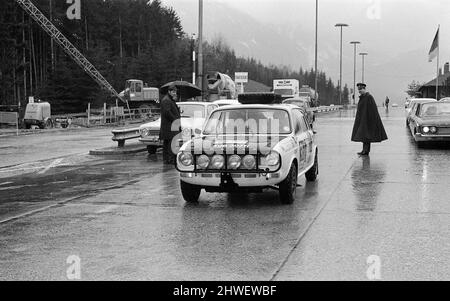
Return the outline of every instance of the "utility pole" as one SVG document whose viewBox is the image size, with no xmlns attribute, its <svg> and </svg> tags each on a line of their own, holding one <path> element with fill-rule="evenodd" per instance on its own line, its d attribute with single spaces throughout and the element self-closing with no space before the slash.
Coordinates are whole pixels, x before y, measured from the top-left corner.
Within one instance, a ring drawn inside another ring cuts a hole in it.
<svg viewBox="0 0 450 301">
<path fill-rule="evenodd" d="M 365 65 L 365 56 L 369 54 L 367 52 L 363 52 L 358 54 L 362 56 L 362 83 L 365 83 L 364 79 Z"/>
<path fill-rule="evenodd" d="M 354 45 L 354 70 L 353 87 L 353 105 L 355 105 L 356 101 L 356 52 L 357 44 L 361 44 L 360 43 L 359 41 L 353 41 L 349 43 Z"/>
<path fill-rule="evenodd" d="M 54 47 L 54 43 L 53 38 L 50 38 L 51 56 L 51 65 L 52 73 L 55 69 L 55 64 Z M 49 4 L 50 8 L 49 7 L 50 17 L 50 22 L 54 23 L 53 22 L 52 16 L 53 14 L 53 9 L 52 0 L 49 0 Z"/>
<path fill-rule="evenodd" d="M 202 92 L 201 95 L 203 101 L 203 0 L 199 0 L 199 10 L 198 31 L 198 67 L 197 71 L 198 75 L 198 86 Z"/>
<path fill-rule="evenodd" d="M 343 27 L 347 27 L 350 25 L 342 23 L 339 23 L 334 26 L 336 27 L 340 27 L 340 71 L 339 90 L 339 105 L 342 105 L 342 39 Z"/>
<path fill-rule="evenodd" d="M 318 62 L 318 0 L 316 0 L 316 8 L 315 27 L 315 81 L 314 85 L 315 93 L 315 100 L 317 103 L 318 83 L 318 72 L 317 68 Z"/>
<path fill-rule="evenodd" d="M 191 44 L 192 50 L 192 67 L 192 84 L 196 85 L 195 84 L 196 78 L 196 74 L 195 70 L 196 66 L 196 59 L 195 42 L 195 34 L 196 33 L 192 34 L 192 40 Z"/>
</svg>

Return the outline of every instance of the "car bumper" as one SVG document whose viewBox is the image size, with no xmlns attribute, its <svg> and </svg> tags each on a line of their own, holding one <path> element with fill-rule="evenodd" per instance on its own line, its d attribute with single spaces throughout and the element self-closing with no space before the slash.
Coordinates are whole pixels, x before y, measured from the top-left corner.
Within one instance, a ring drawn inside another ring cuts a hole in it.
<svg viewBox="0 0 450 301">
<path fill-rule="evenodd" d="M 414 139 L 418 142 L 431 142 L 435 141 L 438 142 L 450 142 L 450 135 L 434 135 L 428 134 L 426 135 L 418 133 L 419 134 L 415 134 Z"/>
<path fill-rule="evenodd" d="M 145 145 L 150 146 L 162 146 L 163 144 L 161 140 L 159 140 L 159 137 L 146 137 L 144 138 L 142 137 L 138 139 L 141 142 Z"/>
<path fill-rule="evenodd" d="M 218 172 L 216 173 L 202 173 L 184 172 L 180 172 L 180 177 L 181 181 L 194 185 L 196 185 L 205 188 L 210 191 L 223 192 L 233 191 L 241 189 L 246 190 L 253 188 L 257 190 L 276 185 L 283 181 L 287 174 L 283 175 L 279 170 L 278 172 L 265 174 L 261 173 L 235 173 L 231 174 L 234 183 L 227 185 L 223 185 L 222 179 L 223 173 Z"/>
</svg>

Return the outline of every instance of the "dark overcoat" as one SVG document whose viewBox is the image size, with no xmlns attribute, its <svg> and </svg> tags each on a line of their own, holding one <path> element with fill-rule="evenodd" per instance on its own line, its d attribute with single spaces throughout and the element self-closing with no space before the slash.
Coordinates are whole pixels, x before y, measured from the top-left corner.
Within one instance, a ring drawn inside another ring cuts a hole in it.
<svg viewBox="0 0 450 301">
<path fill-rule="evenodd" d="M 372 95 L 366 92 L 366 93 L 360 96 L 355 120 L 353 128 L 351 140 L 357 142 L 361 142 L 365 143 L 370 142 L 381 142 L 388 139 L 388 138 L 381 120 L 376 103 Z"/>
<path fill-rule="evenodd" d="M 180 131 L 180 113 L 179 108 L 175 102 L 170 95 L 167 95 L 162 98 L 160 105 L 161 111 L 161 122 L 159 139 L 164 140 L 169 140 L 176 136 Z"/>
</svg>

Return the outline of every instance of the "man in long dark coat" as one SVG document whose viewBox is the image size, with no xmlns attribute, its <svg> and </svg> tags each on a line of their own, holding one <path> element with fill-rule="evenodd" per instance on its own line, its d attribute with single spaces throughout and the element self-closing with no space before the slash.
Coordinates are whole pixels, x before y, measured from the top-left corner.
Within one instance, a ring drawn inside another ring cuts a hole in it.
<svg viewBox="0 0 450 301">
<path fill-rule="evenodd" d="M 162 98 L 160 106 L 161 108 L 161 121 L 160 134 L 159 136 L 160 140 L 163 140 L 163 159 L 164 163 L 169 164 L 174 164 L 176 154 L 174 154 L 171 147 L 172 141 L 175 136 L 180 133 L 180 113 L 179 108 L 176 103 L 177 95 L 177 90 L 176 86 L 170 86 L 168 90 L 168 94 Z"/>
<path fill-rule="evenodd" d="M 377 106 L 373 96 L 366 92 L 366 85 L 363 83 L 358 83 L 357 85 L 360 96 L 355 120 L 351 140 L 355 142 L 363 142 L 363 150 L 357 154 L 360 155 L 367 156 L 370 152 L 371 143 L 377 143 L 388 139 L 385 130 L 378 112 Z"/>
</svg>

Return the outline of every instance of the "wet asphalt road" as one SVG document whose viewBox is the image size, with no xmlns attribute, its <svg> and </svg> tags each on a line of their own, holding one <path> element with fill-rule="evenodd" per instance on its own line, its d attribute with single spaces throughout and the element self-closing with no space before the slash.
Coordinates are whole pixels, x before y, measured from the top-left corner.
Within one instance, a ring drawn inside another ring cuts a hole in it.
<svg viewBox="0 0 450 301">
<path fill-rule="evenodd" d="M 349 111 L 320 115 L 316 124 L 320 172 L 318 182 L 303 183 L 297 190 L 297 201 L 292 205 L 280 205 L 276 191 L 247 195 L 208 194 L 203 192 L 197 205 L 187 204 L 183 201 L 178 186 L 178 176 L 175 170 L 162 164 L 159 155 L 138 154 L 115 157 L 88 156 L 85 149 L 111 142 L 99 132 L 76 147 L 71 145 L 71 155 L 63 157 L 42 154 L 46 147 L 41 148 L 35 158 L 27 150 L 26 164 L 4 164 L 3 159 L 10 157 L 19 162 L 22 156 L 18 143 L 30 144 L 29 140 L 19 143 L 11 137 L 7 144 L 17 150 L 6 155 L 1 148 L 2 164 L 0 168 L 0 280 L 67 280 L 68 256 L 75 255 L 81 259 L 81 280 L 368 280 L 369 256 L 376 255 L 380 263 L 379 275 L 382 280 L 450 280 L 450 159 L 450 148 L 446 146 L 418 150 L 406 129 L 402 108 L 392 108 L 388 112 L 379 108 L 390 140 L 373 146 L 370 158 L 360 158 L 355 154 L 362 146 L 349 142 L 354 112 Z M 68 139 L 57 135 L 45 136 L 50 145 L 54 140 Z M 24 139 L 38 139 L 35 135 Z"/>
</svg>

